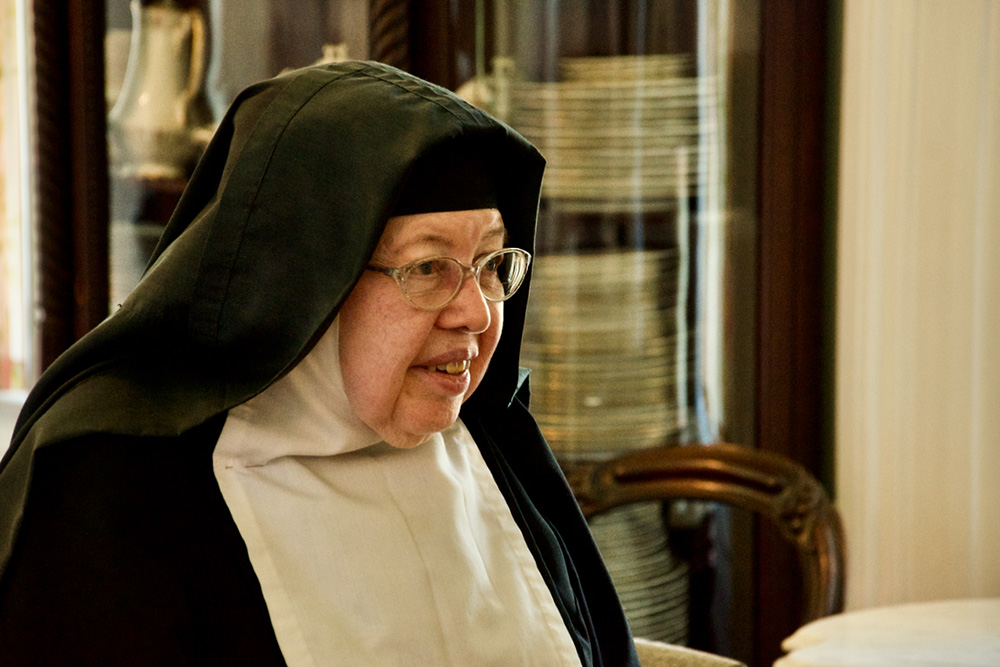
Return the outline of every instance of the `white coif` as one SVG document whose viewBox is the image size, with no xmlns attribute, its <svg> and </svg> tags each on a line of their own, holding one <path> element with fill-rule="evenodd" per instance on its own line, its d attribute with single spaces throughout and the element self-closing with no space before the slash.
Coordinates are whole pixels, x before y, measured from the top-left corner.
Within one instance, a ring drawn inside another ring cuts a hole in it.
<svg viewBox="0 0 1000 667">
<path fill-rule="evenodd" d="M 350 412 L 340 379 L 336 324 L 294 370 L 256 398 L 231 410 L 215 452 L 215 477 L 245 542 L 266 602 L 281 650 L 289 666 L 362 665 L 581 665 L 571 638 L 503 497 L 466 427 L 460 422 L 414 449 L 396 449 L 382 442 Z"/>
</svg>

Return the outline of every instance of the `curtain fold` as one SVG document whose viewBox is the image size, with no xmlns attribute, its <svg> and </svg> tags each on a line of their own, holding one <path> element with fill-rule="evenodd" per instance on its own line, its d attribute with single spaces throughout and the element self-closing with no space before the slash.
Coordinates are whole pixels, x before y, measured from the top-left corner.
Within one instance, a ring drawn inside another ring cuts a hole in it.
<svg viewBox="0 0 1000 667">
<path fill-rule="evenodd" d="M 843 514 L 848 542 L 847 606 L 853 608 L 927 599 L 1000 595 L 1000 421 L 1000 181 L 1000 0 L 962 0 L 948 3 L 868 0 L 845 0 L 841 112 L 837 274 L 836 415 L 837 502 Z"/>
<path fill-rule="evenodd" d="M 29 381 L 30 328 L 27 319 L 27 305 L 30 300 L 30 250 L 27 246 L 27 217 L 30 199 L 25 195 L 28 179 L 25 168 L 28 149 L 26 113 L 27 69 L 24 47 L 28 22 L 24 14 L 26 3 L 15 0 L 0 0 L 0 391 L 24 389 Z M 0 392 L 0 401 L 5 398 Z"/>
</svg>

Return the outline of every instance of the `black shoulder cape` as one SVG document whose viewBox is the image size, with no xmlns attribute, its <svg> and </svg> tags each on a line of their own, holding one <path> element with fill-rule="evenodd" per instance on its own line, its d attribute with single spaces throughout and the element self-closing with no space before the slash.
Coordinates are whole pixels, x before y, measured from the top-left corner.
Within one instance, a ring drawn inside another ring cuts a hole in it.
<svg viewBox="0 0 1000 667">
<path fill-rule="evenodd" d="M 259 586 L 240 537 L 214 480 L 210 457 L 228 410 L 262 391 L 301 360 L 329 324 L 365 268 L 416 158 L 459 141 L 491 156 L 501 176 L 499 205 L 513 246 L 532 249 L 544 159 L 515 131 L 441 88 L 377 63 L 342 63 L 298 70 L 244 90 L 224 117 L 168 225 L 140 284 L 115 314 L 71 348 L 42 376 L 26 402 L 0 469 L 0 664 L 257 664 L 283 665 Z M 542 572 L 585 665 L 638 665 L 622 609 L 577 505 L 527 408 L 527 385 L 517 366 L 528 286 L 505 304 L 505 329 L 484 381 L 461 410 Z"/>
</svg>

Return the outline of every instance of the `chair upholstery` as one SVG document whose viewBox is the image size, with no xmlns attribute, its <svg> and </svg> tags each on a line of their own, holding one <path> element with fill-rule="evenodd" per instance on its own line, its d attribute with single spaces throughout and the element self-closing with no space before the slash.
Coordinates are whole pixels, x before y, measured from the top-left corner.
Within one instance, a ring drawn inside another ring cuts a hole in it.
<svg viewBox="0 0 1000 667">
<path fill-rule="evenodd" d="M 687 648 L 644 639 L 635 638 L 636 651 L 642 667 L 743 667 L 743 663 L 727 658 Z"/>
<path fill-rule="evenodd" d="M 589 517 L 625 504 L 651 500 L 696 499 L 722 502 L 757 512 L 773 521 L 784 536 L 797 548 L 805 582 L 805 601 L 803 623 L 842 611 L 844 603 L 845 556 L 840 518 L 818 481 L 800 465 L 783 456 L 741 446 L 720 443 L 709 445 L 665 446 L 629 452 L 607 461 L 564 464 L 569 481 L 585 515 Z"/>
</svg>

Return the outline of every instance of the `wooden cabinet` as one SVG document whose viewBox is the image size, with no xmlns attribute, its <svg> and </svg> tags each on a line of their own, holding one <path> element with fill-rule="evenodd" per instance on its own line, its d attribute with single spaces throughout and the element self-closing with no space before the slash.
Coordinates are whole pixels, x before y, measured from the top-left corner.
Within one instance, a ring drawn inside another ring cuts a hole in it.
<svg viewBox="0 0 1000 667">
<path fill-rule="evenodd" d="M 726 182 L 728 200 L 744 207 L 732 218 L 724 250 L 730 260 L 720 288 L 728 304 L 718 322 L 723 362 L 732 371 L 722 395 L 728 420 L 720 425 L 722 439 L 778 453 L 797 461 L 829 485 L 830 438 L 827 427 L 832 396 L 827 376 L 832 346 L 829 334 L 833 302 L 827 288 L 832 235 L 825 220 L 831 185 L 830 129 L 836 125 L 831 101 L 835 86 L 829 51 L 837 42 L 836 3 L 783 0 L 721 4 L 737 29 L 729 35 L 728 94 L 733 107 L 747 112 L 725 117 L 725 129 L 751 167 Z M 44 366 L 108 315 L 109 180 L 106 124 L 104 43 L 107 13 L 104 4 L 75 0 L 59 3 L 34 1 L 37 110 L 37 150 L 41 357 Z M 377 3 L 309 2 L 310 12 L 353 17 L 352 42 L 408 66 L 413 73 L 454 89 L 475 73 L 477 58 L 496 49 L 495 3 L 453 3 L 440 0 Z M 800 615 L 801 583 L 795 576 L 795 555 L 777 536 L 746 521 L 734 539 L 750 547 L 735 565 L 745 598 L 728 622 L 736 625 L 735 656 L 754 664 L 769 664 L 778 654 L 779 641 L 793 631 Z M 407 26 L 389 39 L 375 27 L 358 26 L 358 16 L 397 11 Z M 697 21 L 696 2 L 671 1 L 674 14 Z M 652 3 L 622 2 L 621 7 L 634 11 Z M 686 24 L 672 38 L 683 41 L 693 27 Z"/>
</svg>

